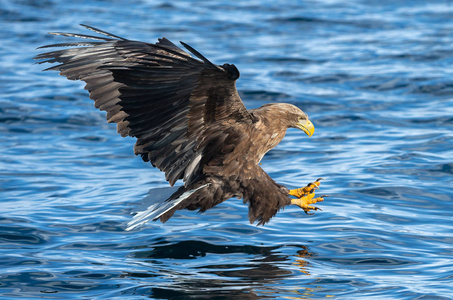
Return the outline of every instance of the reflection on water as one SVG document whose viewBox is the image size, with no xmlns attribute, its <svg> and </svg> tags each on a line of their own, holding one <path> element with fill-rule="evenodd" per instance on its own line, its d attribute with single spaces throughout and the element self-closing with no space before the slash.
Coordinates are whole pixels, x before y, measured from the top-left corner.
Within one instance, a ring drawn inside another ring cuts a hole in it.
<svg viewBox="0 0 453 300">
<path fill-rule="evenodd" d="M 314 255 L 314 253 L 308 252 L 308 248 L 305 246 L 301 246 L 302 250 L 297 251 L 297 256 L 296 254 L 297 259 L 295 259 L 294 265 L 298 266 L 299 270 L 305 274 L 307 275 L 311 275 L 309 271 L 309 266 L 310 266 L 309 262 L 305 259 Z"/>
<path fill-rule="evenodd" d="M 132 256 L 148 264 L 150 269 L 154 270 L 158 273 L 154 275 L 135 273 L 129 273 L 124 276 L 141 278 L 155 276 L 161 276 L 168 277 L 168 281 L 156 288 L 152 288 L 153 297 L 165 299 L 176 297 L 201 297 L 205 296 L 226 298 L 239 295 L 241 299 L 256 299 L 264 297 L 258 295 L 255 291 L 265 291 L 267 285 L 284 285 L 285 278 L 297 271 L 309 275 L 309 263 L 303 259 L 312 255 L 304 245 L 283 245 L 270 247 L 250 245 L 218 245 L 192 240 L 175 243 L 170 243 L 164 240 L 150 246 L 150 249 L 135 251 Z M 285 255 L 280 252 L 281 248 L 290 248 L 295 251 L 293 255 Z M 292 270 L 287 269 L 288 261 L 297 267 Z M 237 260 L 238 256 L 246 258 L 246 262 Z M 187 272 L 186 265 L 190 265 L 192 272 Z M 206 290 L 205 294 L 200 294 L 200 290 Z M 197 260 L 187 262 L 183 260 Z"/>
<path fill-rule="evenodd" d="M 447 1 L 288 1 L 284 3 L 267 0 L 251 2 L 213 1 L 110 1 L 21 1 L 3 0 L 0 6 L 0 79 L 2 91 L 0 98 L 0 298 L 51 299 L 204 299 L 312 299 L 332 297 L 344 299 L 453 299 L 452 231 L 453 107 L 452 61 L 453 47 L 453 6 Z M 169 190 L 162 173 L 146 164 L 133 154 L 134 139 L 117 136 L 114 124 L 106 124 L 104 113 L 95 110 L 81 83 L 68 81 L 32 62 L 37 46 L 64 41 L 45 33 L 49 31 L 80 32 L 79 23 L 95 26 L 127 38 L 154 41 L 163 35 L 174 41 L 186 41 L 216 63 L 234 63 L 242 74 L 236 85 L 248 108 L 271 102 L 289 102 L 301 107 L 315 124 L 317 132 L 309 139 L 295 130 L 289 130 L 283 142 L 263 158 L 262 167 L 279 183 L 295 189 L 321 176 L 325 178 L 320 192 L 331 196 L 323 202 L 323 211 L 307 217 L 300 209 L 288 207 L 263 228 L 248 224 L 247 211 L 241 200 L 231 199 L 204 213 L 181 211 L 166 223 L 152 222 L 131 232 L 124 230 L 134 213 L 147 204 L 146 196 L 149 189 Z"/>
</svg>

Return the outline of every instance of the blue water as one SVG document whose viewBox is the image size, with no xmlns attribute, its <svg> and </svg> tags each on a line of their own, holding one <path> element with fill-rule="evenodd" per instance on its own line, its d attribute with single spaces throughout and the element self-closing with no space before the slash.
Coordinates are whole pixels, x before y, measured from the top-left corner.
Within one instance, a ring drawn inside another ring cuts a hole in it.
<svg viewBox="0 0 453 300">
<path fill-rule="evenodd" d="M 225 1 L 113 1 L 1 0 L 0 5 L 0 191 L 0 298 L 55 299 L 312 299 L 327 298 L 350 299 L 453 299 L 453 3 L 449 1 L 326 0 L 322 1 Z M 298 207 L 288 207 L 263 228 L 248 224 L 247 208 L 240 200 L 232 199 L 201 215 L 194 212 L 180 211 L 165 225 L 153 222 L 138 230 L 124 231 L 136 204 L 153 189 L 168 187 L 163 174 L 133 155 L 133 138 L 120 138 L 112 124 L 106 124 L 104 113 L 95 110 L 81 82 L 70 82 L 53 72 L 41 72 L 44 66 L 32 64 L 36 47 L 65 39 L 47 35 L 48 31 L 86 32 L 78 23 L 95 26 L 127 38 L 154 41 L 160 36 L 187 42 L 216 63 L 234 63 L 242 73 L 236 85 L 248 108 L 253 108 L 269 102 L 291 102 L 306 111 L 317 128 L 314 137 L 308 138 L 298 130 L 290 130 L 280 145 L 263 158 L 262 167 L 278 182 L 292 188 L 299 187 L 319 177 L 324 177 L 321 192 L 331 196 L 319 206 L 324 210 L 308 217 Z"/>
</svg>

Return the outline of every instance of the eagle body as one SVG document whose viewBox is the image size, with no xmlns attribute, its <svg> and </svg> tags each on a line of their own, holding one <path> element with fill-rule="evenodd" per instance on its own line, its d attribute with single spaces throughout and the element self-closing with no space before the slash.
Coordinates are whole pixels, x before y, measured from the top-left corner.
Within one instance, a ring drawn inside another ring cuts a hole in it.
<svg viewBox="0 0 453 300">
<path fill-rule="evenodd" d="M 117 124 L 117 131 L 123 136 L 131 136 L 137 139 L 134 149 L 135 153 L 165 173 L 167 181 L 172 185 L 182 178 L 184 184 L 172 196 L 149 207 L 147 211 L 137 214 L 129 225 L 129 230 L 151 219 L 166 222 L 177 210 L 184 209 L 205 211 L 232 197 L 240 198 L 249 205 L 249 219 L 251 223 L 265 224 L 284 206 L 291 204 L 289 190 L 275 182 L 259 165 L 263 156 L 283 139 L 287 129 L 292 127 L 301 129 L 310 137 L 315 129 L 305 113 L 294 105 L 281 103 L 264 105 L 259 108 L 247 110 L 237 92 L 235 83 L 240 73 L 233 64 L 215 65 L 187 44 L 180 42 L 195 58 L 165 38 L 161 38 L 156 44 L 129 40 L 89 26 L 83 26 L 103 36 L 66 33 L 52 33 L 61 36 L 82 38 L 89 41 L 57 44 L 42 47 L 66 47 L 62 49 L 35 56 L 42 62 L 59 63 L 46 70 L 57 70 L 68 79 L 84 81 L 96 108 L 107 112 L 107 122 Z"/>
<path fill-rule="evenodd" d="M 202 178 L 197 178 L 196 185 L 182 188 L 181 192 L 203 186 L 205 186 L 190 196 L 190 201 L 186 201 L 160 217 L 161 221 L 165 222 L 178 209 L 200 210 L 202 212 L 220 203 L 233 197 L 244 199 L 244 203 L 249 203 L 249 218 L 251 222 L 257 221 L 261 224 L 266 222 L 277 213 L 279 209 L 287 205 L 291 204 L 288 195 L 288 189 L 278 184 L 265 172 L 259 167 L 259 163 L 264 155 L 282 141 L 288 127 L 286 123 L 282 121 L 271 122 L 269 118 L 270 112 L 275 110 L 275 115 L 282 114 L 281 105 L 275 105 L 271 104 L 261 108 L 250 110 L 253 120 L 247 121 L 241 126 L 234 126 L 228 122 L 220 127 L 223 133 L 229 132 L 230 139 L 225 139 L 223 148 L 203 167 Z M 282 116 L 281 120 L 287 120 Z M 270 124 L 279 125 L 277 127 Z"/>
</svg>

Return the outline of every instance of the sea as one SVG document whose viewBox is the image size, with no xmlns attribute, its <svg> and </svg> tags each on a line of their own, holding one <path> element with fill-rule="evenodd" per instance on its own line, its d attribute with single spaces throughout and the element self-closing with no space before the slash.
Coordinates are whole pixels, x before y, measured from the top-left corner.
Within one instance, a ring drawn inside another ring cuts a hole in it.
<svg viewBox="0 0 453 300">
<path fill-rule="evenodd" d="M 428 299 L 453 299 L 453 1 L 389 0 L 236 1 L 98 0 L 69 1 L 49 0 L 0 0 L 0 299 Z M 216 64 L 235 63 L 241 74 L 236 87 L 248 109 L 268 103 L 283 102 L 294 104 L 307 113 L 317 129 L 310 139 L 300 130 L 290 129 L 281 143 L 264 156 L 260 166 L 278 183 L 294 189 L 323 177 L 318 195 L 329 195 L 312 216 L 295 206 L 288 206 L 263 227 L 248 223 L 248 207 L 239 199 L 231 199 L 201 214 L 194 211 L 179 211 L 166 223 L 152 222 L 131 231 L 124 230 L 144 198 L 169 188 L 163 173 L 133 154 L 134 138 L 121 138 L 113 124 L 106 124 L 105 113 L 95 109 L 82 82 L 69 81 L 32 60 L 34 56 L 45 51 L 38 46 L 67 42 L 68 38 L 49 35 L 48 31 L 93 34 L 78 24 L 87 24 L 129 39 L 152 42 L 163 36 L 177 43 L 185 41 Z"/>
</svg>

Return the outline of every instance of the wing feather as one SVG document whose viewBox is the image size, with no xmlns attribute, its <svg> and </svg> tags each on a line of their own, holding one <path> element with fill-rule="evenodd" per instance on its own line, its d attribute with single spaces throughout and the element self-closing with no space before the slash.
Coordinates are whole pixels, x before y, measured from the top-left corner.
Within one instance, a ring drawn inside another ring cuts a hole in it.
<svg viewBox="0 0 453 300">
<path fill-rule="evenodd" d="M 154 44 L 128 40 L 87 25 L 81 25 L 88 29 L 104 36 L 96 36 L 68 33 L 52 33 L 61 36 L 88 39 L 82 42 L 56 44 L 43 47 L 76 47 L 39 54 L 34 58 L 50 63 L 59 63 L 47 70 L 57 70 L 68 79 L 84 81 L 96 108 L 107 112 L 107 121 L 117 123 L 117 131 L 123 136 L 129 135 L 138 139 L 134 147 L 135 153 L 165 172 L 166 178 L 172 186 L 178 179 L 184 179 L 186 186 L 202 173 L 202 166 L 219 153 L 226 153 L 231 147 L 222 150 L 222 144 L 229 135 L 224 129 L 225 120 L 232 120 L 229 124 L 251 122 L 251 118 L 236 90 L 235 81 L 240 74 L 232 64 L 226 68 L 214 65 L 197 51 L 186 44 L 182 43 L 186 48 L 202 61 L 193 58 L 166 38 L 161 38 Z M 232 67 L 235 77 L 231 76 Z"/>
</svg>

